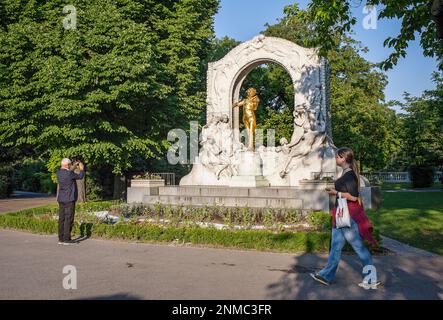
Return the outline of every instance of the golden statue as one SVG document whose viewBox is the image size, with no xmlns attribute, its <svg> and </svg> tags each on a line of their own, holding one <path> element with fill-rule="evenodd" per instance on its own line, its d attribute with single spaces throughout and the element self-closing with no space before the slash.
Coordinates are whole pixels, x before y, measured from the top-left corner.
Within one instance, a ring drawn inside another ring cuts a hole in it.
<svg viewBox="0 0 443 320">
<path fill-rule="evenodd" d="M 244 107 L 243 114 L 243 122 L 248 134 L 248 149 L 254 151 L 254 139 L 256 127 L 256 120 L 255 111 L 257 110 L 260 100 L 257 94 L 256 89 L 250 87 L 247 91 L 247 98 L 239 102 L 234 103 L 233 108 L 242 106 Z"/>
</svg>

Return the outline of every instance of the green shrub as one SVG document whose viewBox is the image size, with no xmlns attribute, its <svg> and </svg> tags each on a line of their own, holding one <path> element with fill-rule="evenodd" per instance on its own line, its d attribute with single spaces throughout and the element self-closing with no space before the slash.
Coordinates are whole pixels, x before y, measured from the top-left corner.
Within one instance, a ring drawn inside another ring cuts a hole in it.
<svg viewBox="0 0 443 320">
<path fill-rule="evenodd" d="M 13 170 L 12 166 L 8 165 L 1 165 L 0 168 L 0 198 L 4 198 L 8 197 L 12 194 L 13 190 Z"/>
<path fill-rule="evenodd" d="M 150 242 L 172 242 L 182 244 L 187 243 L 235 248 L 282 251 L 287 252 L 327 252 L 330 241 L 330 232 L 285 232 L 277 233 L 269 231 L 245 230 L 218 230 L 213 228 L 187 227 L 167 227 L 145 223 L 119 223 L 114 225 L 94 223 L 80 223 L 76 220 L 72 231 L 74 236 L 91 236 L 95 238 L 116 239 Z M 19 214 L 0 215 L 0 227 L 21 230 L 27 230 L 35 233 L 52 234 L 57 234 L 57 220 L 43 215 L 38 216 Z"/>
<path fill-rule="evenodd" d="M 324 231 L 331 230 L 332 228 L 332 215 L 328 213 L 322 212 L 314 212 L 309 215 L 309 221 L 312 226 L 317 230 L 320 231 Z"/>
<path fill-rule="evenodd" d="M 90 202 L 79 204 L 76 210 L 76 218 L 73 230 L 73 235 L 90 236 L 109 239 L 119 239 L 137 241 L 170 242 L 201 244 L 250 249 L 298 252 L 314 252 L 318 251 L 327 252 L 329 248 L 332 224 L 332 217 L 328 213 L 320 212 L 312 212 L 307 220 L 318 230 L 314 232 L 288 232 L 276 227 L 276 223 L 282 223 L 280 219 L 298 219 L 299 211 L 265 209 L 265 210 L 252 210 L 244 214 L 249 218 L 243 224 L 250 225 L 261 214 L 260 220 L 270 219 L 266 224 L 271 224 L 274 230 L 218 230 L 214 228 L 203 228 L 196 226 L 195 221 L 212 221 L 213 215 L 217 212 L 225 217 L 225 222 L 238 221 L 234 215 L 240 213 L 234 208 L 202 207 L 190 207 L 154 206 L 159 210 L 156 215 L 147 207 L 134 209 L 137 216 L 144 215 L 149 217 L 172 219 L 173 223 L 166 225 L 160 225 L 144 222 L 140 223 L 132 220 L 126 222 L 122 221 L 113 225 L 99 222 L 96 218 L 86 212 L 127 208 L 126 213 L 131 214 L 131 206 L 122 205 L 117 201 L 104 201 L 100 202 Z M 0 227 L 29 231 L 39 233 L 53 234 L 57 233 L 57 219 L 58 205 L 54 204 L 20 211 L 15 213 L 0 215 Z M 374 249 L 380 249 L 381 241 L 379 230 L 374 226 L 373 235 L 379 245 Z M 347 243 L 343 251 L 353 251 Z"/>
<path fill-rule="evenodd" d="M 159 203 L 151 205 L 128 205 L 124 204 L 120 208 L 117 206 L 113 209 L 116 214 L 128 217 L 146 216 L 148 218 L 156 220 L 163 219 L 169 220 L 170 224 L 177 225 L 180 223 L 190 224 L 194 224 L 198 222 L 219 223 L 223 223 L 229 227 L 240 226 L 244 228 L 249 229 L 257 225 L 262 225 L 269 229 L 282 229 L 286 225 L 294 226 L 298 223 L 306 220 L 307 215 L 303 210 L 287 209 L 259 208 L 237 207 L 204 206 L 199 207 L 166 205 Z"/>
<path fill-rule="evenodd" d="M 56 190 L 56 184 L 52 181 L 51 177 L 51 173 L 49 173 L 44 162 L 40 160 L 29 159 L 25 159 L 22 163 L 18 165 L 14 175 L 15 184 L 19 190 L 52 194 L 55 194 Z"/>
<path fill-rule="evenodd" d="M 110 167 L 106 166 L 102 167 L 94 167 L 93 166 L 86 168 L 85 186 L 86 190 L 86 197 L 88 201 L 95 201 L 99 200 L 112 199 L 113 195 L 114 183 L 114 176 Z"/>
<path fill-rule="evenodd" d="M 5 198 L 9 196 L 11 194 L 8 191 L 8 181 L 7 177 L 3 176 L 0 175 L 0 198 Z"/>
<path fill-rule="evenodd" d="M 33 216 L 37 216 L 45 214 L 54 214 L 58 212 L 58 204 L 50 204 L 52 205 L 47 205 L 33 208 L 25 209 L 22 210 L 17 212 L 7 214 L 6 216 L 12 215 L 15 216 L 23 216 L 28 217 Z"/>
<path fill-rule="evenodd" d="M 85 183 L 86 195 L 86 199 L 89 201 L 93 201 L 102 200 L 103 198 L 103 189 L 100 184 L 96 180 L 91 177 L 90 177 L 88 173 L 86 173 Z"/>
<path fill-rule="evenodd" d="M 368 179 L 370 183 L 371 186 L 382 186 L 384 184 L 383 181 L 382 181 L 376 176 L 374 176 L 369 179 Z"/>
<path fill-rule="evenodd" d="M 121 202 L 118 200 L 111 200 L 109 201 L 90 201 L 76 204 L 76 212 L 85 212 L 104 211 L 111 211 L 113 207 L 121 205 Z"/>
<path fill-rule="evenodd" d="M 120 204 L 120 202 L 115 200 L 111 201 L 90 202 L 80 203 L 76 204 L 75 213 L 89 212 L 101 211 L 110 210 L 114 206 Z M 47 214 L 54 214 L 58 213 L 59 208 L 59 204 L 51 204 L 49 205 L 45 205 L 43 206 L 26 209 L 21 210 L 17 212 L 7 214 L 10 215 L 35 216 Z"/>
<path fill-rule="evenodd" d="M 433 185 L 434 181 L 435 170 L 432 166 L 426 165 L 411 165 L 409 169 L 411 179 L 413 188 L 425 188 L 430 187 Z"/>
<path fill-rule="evenodd" d="M 51 173 L 38 172 L 33 175 L 38 179 L 39 185 L 38 192 L 40 192 L 50 194 L 55 194 L 56 192 L 57 185 L 52 181 L 51 177 Z"/>
</svg>

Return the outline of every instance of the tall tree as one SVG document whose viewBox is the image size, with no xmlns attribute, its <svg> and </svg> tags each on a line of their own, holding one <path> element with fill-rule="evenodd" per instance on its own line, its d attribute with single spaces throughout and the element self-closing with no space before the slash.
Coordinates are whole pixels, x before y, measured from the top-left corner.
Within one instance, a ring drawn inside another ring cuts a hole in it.
<svg viewBox="0 0 443 320">
<path fill-rule="evenodd" d="M 379 9 L 378 19 L 399 19 L 401 22 L 401 28 L 397 36 L 388 37 L 383 44 L 394 50 L 380 65 L 385 69 L 389 69 L 396 65 L 399 58 L 405 57 L 408 44 L 416 38 L 417 33 L 420 37 L 420 42 L 425 56 L 436 57 L 441 61 L 443 50 L 442 44 L 437 34 L 437 25 L 432 15 L 432 10 L 433 0 L 344 0 L 311 0 L 308 6 L 305 17 L 314 36 L 310 40 L 314 46 L 320 46 L 322 49 L 322 53 L 326 55 L 336 44 L 336 35 L 346 35 L 358 21 L 352 12 L 352 7 L 356 5 L 362 5 L 365 1 L 368 6 L 377 6 Z"/>
<path fill-rule="evenodd" d="M 373 64 L 364 59 L 361 54 L 365 49 L 358 42 L 348 37 L 341 36 L 335 40 L 336 45 L 328 51 L 331 73 L 332 124 L 334 143 L 338 146 L 348 146 L 354 149 L 365 170 L 372 169 L 382 169 L 389 163 L 392 154 L 398 153 L 400 144 L 399 127 L 399 120 L 394 111 L 389 108 L 384 102 L 384 90 L 387 84 L 386 76 Z M 277 128 L 277 139 L 283 136 L 289 137 L 292 132 L 293 93 L 293 87 L 290 77 L 284 69 L 276 65 L 271 66 L 254 70 L 245 80 L 244 89 L 250 86 L 255 86 L 261 89 L 262 100 L 261 105 L 267 107 L 265 114 L 259 114 L 258 128 Z M 313 35 L 306 20 L 309 14 L 295 5 L 285 8 L 286 16 L 274 25 L 268 25 L 264 35 L 284 38 L 303 46 L 310 47 Z"/>
<path fill-rule="evenodd" d="M 72 18 L 73 11 L 62 13 L 66 2 L 62 0 L 40 1 L 28 1 L 4 0 L 1 7 L 3 14 L 0 32 L 0 145 L 11 148 L 33 148 L 38 155 L 49 160 L 49 167 L 54 170 L 63 156 L 81 156 L 93 168 L 119 174 L 158 156 L 167 145 L 166 141 L 167 133 L 172 128 L 184 126 L 186 121 L 202 110 L 204 102 L 200 73 L 202 59 L 206 58 L 213 35 L 213 17 L 218 7 L 218 0 L 201 1 L 195 0 L 99 0 L 95 1 L 79 0 L 71 1 L 76 11 L 76 28 L 69 28 L 72 24 L 66 24 L 66 18 Z"/>
<path fill-rule="evenodd" d="M 414 97 L 405 93 L 405 98 L 406 102 L 402 104 L 405 113 L 402 115 L 404 123 L 404 134 L 403 155 L 409 160 L 408 162 L 415 165 L 430 165 L 443 169 L 443 79 L 440 74 L 434 73 L 433 78 L 436 88 L 432 90 L 427 90 L 419 97 Z"/>
</svg>

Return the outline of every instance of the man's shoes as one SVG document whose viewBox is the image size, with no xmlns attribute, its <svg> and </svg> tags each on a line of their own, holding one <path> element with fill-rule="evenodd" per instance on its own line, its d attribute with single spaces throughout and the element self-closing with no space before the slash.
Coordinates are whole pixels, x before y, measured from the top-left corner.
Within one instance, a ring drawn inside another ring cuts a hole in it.
<svg viewBox="0 0 443 320">
<path fill-rule="evenodd" d="M 78 244 L 78 242 L 71 240 L 67 240 L 69 241 L 65 241 L 64 240 L 63 245 L 74 245 Z"/>
<path fill-rule="evenodd" d="M 59 241 L 58 244 L 59 245 L 63 245 L 63 241 Z"/>
<path fill-rule="evenodd" d="M 360 283 L 357 285 L 367 290 L 372 289 L 376 290 L 381 283 L 380 281 L 377 281 L 373 283 L 369 283 L 364 281 Z"/>
<path fill-rule="evenodd" d="M 329 282 L 324 278 L 318 274 L 310 273 L 310 276 L 315 280 L 323 284 L 324 285 L 329 286 L 330 284 L 330 282 Z"/>
</svg>

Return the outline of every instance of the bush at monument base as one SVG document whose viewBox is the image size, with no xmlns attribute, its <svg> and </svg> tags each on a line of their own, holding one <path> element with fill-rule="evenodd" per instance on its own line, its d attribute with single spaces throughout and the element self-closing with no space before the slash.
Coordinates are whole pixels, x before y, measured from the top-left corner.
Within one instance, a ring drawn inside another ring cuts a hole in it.
<svg viewBox="0 0 443 320">
<path fill-rule="evenodd" d="M 125 216 L 137 215 L 131 219 L 111 224 L 98 219 L 93 213 L 98 211 L 111 210 L 113 214 L 118 214 L 117 208 L 122 205 L 125 210 L 129 207 L 116 201 L 104 201 L 100 202 L 87 202 L 78 205 L 76 209 L 76 218 L 73 228 L 73 236 L 83 236 L 106 239 L 116 239 L 145 242 L 169 242 L 182 245 L 189 244 L 270 251 L 293 252 L 328 252 L 331 238 L 331 217 L 328 213 L 316 212 L 311 215 L 309 221 L 315 229 L 310 231 L 288 231 L 283 228 L 271 230 L 234 229 L 217 229 L 213 227 L 201 227 L 194 223 L 174 224 L 162 224 L 160 220 L 149 223 L 138 221 L 138 215 L 146 216 L 145 211 L 138 207 L 134 207 L 131 211 L 119 212 Z M 0 215 L 0 228 L 28 231 L 41 234 L 57 234 L 58 205 L 48 205 L 35 208 L 27 209 L 14 213 Z M 238 214 L 243 213 L 246 217 L 251 213 L 249 208 L 238 208 Z M 172 213 L 172 207 L 165 207 L 165 214 Z M 374 238 L 380 241 L 379 232 L 374 230 Z M 200 214 L 207 212 L 208 208 L 198 208 Z M 352 250 L 349 246 L 345 246 L 344 251 Z M 279 217 L 292 219 L 296 217 Z M 193 218 L 200 220 L 201 216 Z M 163 214 L 155 210 L 156 214 Z M 380 243 L 376 249 L 380 249 Z"/>
</svg>

